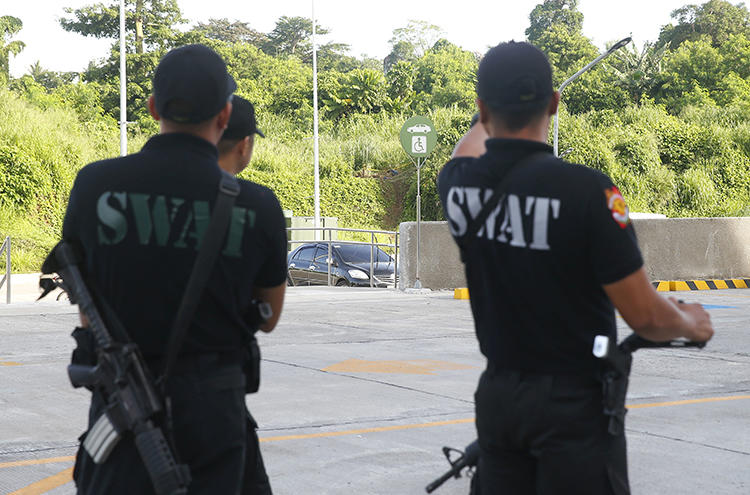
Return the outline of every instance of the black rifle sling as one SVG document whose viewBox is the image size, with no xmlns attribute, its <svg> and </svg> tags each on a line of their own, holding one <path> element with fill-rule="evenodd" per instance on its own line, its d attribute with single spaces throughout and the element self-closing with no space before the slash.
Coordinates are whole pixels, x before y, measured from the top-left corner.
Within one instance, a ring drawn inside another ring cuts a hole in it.
<svg viewBox="0 0 750 495">
<path fill-rule="evenodd" d="M 475 237 L 485 223 L 490 214 L 494 210 L 504 193 L 504 190 L 511 173 L 515 169 L 520 168 L 536 160 L 550 156 L 549 152 L 535 152 L 523 158 L 514 164 L 507 168 L 499 182 L 494 189 L 491 197 L 483 205 L 477 216 L 471 220 L 464 235 L 457 239 L 460 250 L 461 261 L 465 263 L 466 257 L 465 251 L 469 241 Z"/>
<path fill-rule="evenodd" d="M 219 189 L 209 225 L 200 243 L 200 248 L 173 324 L 168 345 L 164 367 L 159 382 L 163 391 L 176 359 L 180 348 L 196 310 L 201 296 L 211 274 L 220 250 L 224 242 L 224 238 L 228 228 L 234 203 L 240 191 L 239 183 L 234 176 L 222 171 Z"/>
</svg>

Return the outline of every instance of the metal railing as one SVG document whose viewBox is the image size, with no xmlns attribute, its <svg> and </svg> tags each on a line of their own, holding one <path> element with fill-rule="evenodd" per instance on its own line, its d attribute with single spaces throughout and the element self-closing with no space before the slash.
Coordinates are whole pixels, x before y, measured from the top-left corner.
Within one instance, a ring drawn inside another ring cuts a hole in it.
<svg viewBox="0 0 750 495">
<path fill-rule="evenodd" d="M 6 304 L 11 304 L 11 239 L 8 235 L 0 247 L 0 256 L 1 258 L 4 251 L 6 258 L 6 265 L 5 274 L 1 280 L 0 278 L 0 290 L 5 284 L 6 290 Z"/>
<path fill-rule="evenodd" d="M 375 282 L 374 265 L 376 262 L 374 258 L 375 249 L 379 247 L 393 248 L 394 252 L 394 272 L 393 285 L 394 289 L 398 289 L 398 262 L 399 242 L 398 244 L 399 232 L 379 230 L 355 229 L 331 227 L 323 227 L 319 228 L 311 227 L 302 227 L 296 228 L 288 227 L 286 232 L 301 231 L 315 232 L 319 230 L 322 234 L 322 239 L 294 240 L 288 240 L 288 244 L 301 244 L 314 243 L 327 244 L 328 249 L 327 258 L 327 285 L 331 286 L 332 282 L 331 271 L 333 259 L 332 254 L 332 244 L 339 244 L 364 245 L 370 245 L 369 279 L 370 287 L 375 287 Z M 340 232 L 370 233 L 370 242 L 361 241 L 333 239 L 333 231 Z M 377 242 L 376 236 L 377 234 L 393 237 L 393 243 L 385 243 Z M 328 239 L 326 239 L 326 231 L 328 234 Z"/>
</svg>

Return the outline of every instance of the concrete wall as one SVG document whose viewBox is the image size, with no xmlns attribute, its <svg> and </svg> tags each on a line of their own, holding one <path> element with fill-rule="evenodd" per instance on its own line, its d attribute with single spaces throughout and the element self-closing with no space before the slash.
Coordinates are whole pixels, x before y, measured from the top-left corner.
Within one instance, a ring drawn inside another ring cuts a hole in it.
<svg viewBox="0 0 750 495">
<path fill-rule="evenodd" d="M 633 220 L 648 275 L 653 280 L 719 279 L 750 276 L 750 217 L 735 218 L 637 219 Z M 446 222 L 421 222 L 420 280 L 424 288 L 439 289 L 465 287 L 466 283 L 458 249 L 451 236 Z M 412 288 L 416 279 L 416 222 L 407 222 L 400 225 L 400 249 L 399 254 L 400 288 Z"/>
<path fill-rule="evenodd" d="M 649 277 L 653 280 L 674 280 L 746 277 L 750 274 L 750 217 L 741 218 L 705 218 L 653 219 L 633 220 Z"/>
</svg>

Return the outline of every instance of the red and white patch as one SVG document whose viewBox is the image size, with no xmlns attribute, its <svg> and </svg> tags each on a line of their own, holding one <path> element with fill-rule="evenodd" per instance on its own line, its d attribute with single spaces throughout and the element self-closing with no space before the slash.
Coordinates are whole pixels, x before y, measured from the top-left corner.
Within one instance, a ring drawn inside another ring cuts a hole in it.
<svg viewBox="0 0 750 495">
<path fill-rule="evenodd" d="M 605 190 L 605 194 L 607 199 L 607 203 L 608 207 L 612 213 L 612 217 L 619 226 L 624 229 L 630 222 L 629 213 L 629 209 L 622 195 L 617 187 L 613 186 L 610 188 Z"/>
</svg>

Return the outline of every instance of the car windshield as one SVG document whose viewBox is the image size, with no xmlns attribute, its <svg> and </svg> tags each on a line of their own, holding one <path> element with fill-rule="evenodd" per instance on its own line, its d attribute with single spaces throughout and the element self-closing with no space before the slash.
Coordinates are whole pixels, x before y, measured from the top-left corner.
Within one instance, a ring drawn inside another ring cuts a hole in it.
<svg viewBox="0 0 750 495">
<path fill-rule="evenodd" d="M 370 263 L 370 245 L 342 245 L 334 245 L 343 261 L 349 263 Z M 373 262 L 390 262 L 391 258 L 388 254 L 376 247 L 373 256 Z"/>
</svg>

